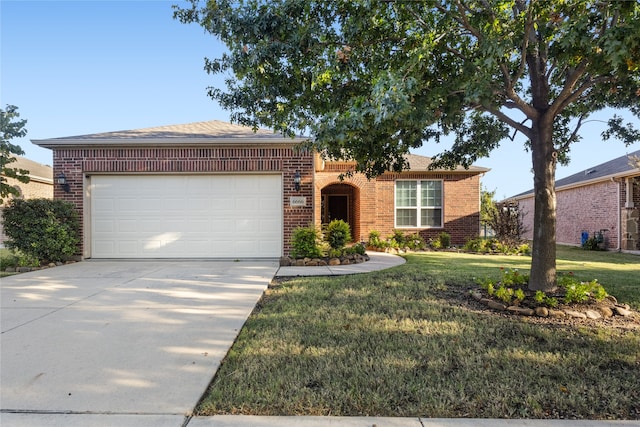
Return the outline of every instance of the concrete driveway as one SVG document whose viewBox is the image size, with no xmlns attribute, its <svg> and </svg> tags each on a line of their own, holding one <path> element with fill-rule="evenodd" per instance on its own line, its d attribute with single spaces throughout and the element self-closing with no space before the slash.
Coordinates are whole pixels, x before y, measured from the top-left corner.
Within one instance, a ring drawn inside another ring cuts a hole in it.
<svg viewBox="0 0 640 427">
<path fill-rule="evenodd" d="M 174 415 L 181 420 L 192 411 L 247 318 L 278 268 L 276 261 L 88 261 L 1 279 L 1 325 L 0 406 L 2 423 L 19 420 L 24 413 L 57 414 L 131 414 L 148 415 L 151 422 L 155 415 Z"/>
</svg>

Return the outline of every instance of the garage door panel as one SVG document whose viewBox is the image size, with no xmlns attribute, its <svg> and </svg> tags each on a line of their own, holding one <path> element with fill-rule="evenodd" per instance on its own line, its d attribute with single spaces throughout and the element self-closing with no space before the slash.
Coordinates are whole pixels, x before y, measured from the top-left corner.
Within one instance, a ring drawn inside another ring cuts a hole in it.
<svg viewBox="0 0 640 427">
<path fill-rule="evenodd" d="M 279 257 L 282 251 L 282 184 L 280 175 L 180 175 L 156 176 L 146 175 L 130 176 L 93 176 L 91 183 L 91 256 L 97 258 L 160 258 L 213 257 L 237 258 L 246 257 Z"/>
</svg>

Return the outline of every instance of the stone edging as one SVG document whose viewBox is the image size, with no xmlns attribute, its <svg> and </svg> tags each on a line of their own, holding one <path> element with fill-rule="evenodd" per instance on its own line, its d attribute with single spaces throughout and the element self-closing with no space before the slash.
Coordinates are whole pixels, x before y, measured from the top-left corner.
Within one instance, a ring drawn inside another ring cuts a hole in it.
<svg viewBox="0 0 640 427">
<path fill-rule="evenodd" d="M 560 318 L 590 319 L 594 320 L 611 317 L 615 315 L 625 317 L 630 317 L 633 313 L 629 305 L 616 303 L 617 301 L 613 302 L 608 306 L 603 305 L 595 309 L 587 309 L 581 310 L 574 307 L 570 309 L 553 309 L 541 306 L 534 308 L 522 307 L 513 305 L 509 306 L 502 303 L 485 297 L 478 291 L 471 291 L 471 296 L 477 301 L 494 310 L 507 312 L 518 315 L 543 317 Z"/>
<path fill-rule="evenodd" d="M 59 266 L 75 263 L 77 261 L 68 261 L 63 263 L 64 262 L 51 263 L 37 267 L 29 267 L 25 266 L 21 267 L 7 267 L 3 272 L 10 273 L 22 273 L 42 270 Z"/>
<path fill-rule="evenodd" d="M 280 266 L 285 267 L 328 266 L 346 265 L 363 263 L 370 260 L 369 255 L 351 254 L 353 255 L 348 255 L 337 258 L 293 258 L 286 256 L 280 257 Z"/>
</svg>

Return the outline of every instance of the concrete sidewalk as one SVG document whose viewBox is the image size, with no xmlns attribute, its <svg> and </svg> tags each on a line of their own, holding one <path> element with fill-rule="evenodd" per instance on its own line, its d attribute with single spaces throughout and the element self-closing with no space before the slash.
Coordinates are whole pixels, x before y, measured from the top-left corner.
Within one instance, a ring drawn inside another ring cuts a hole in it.
<svg viewBox="0 0 640 427">
<path fill-rule="evenodd" d="M 617 421 L 571 420 L 489 419 L 440 419 L 409 417 L 405 418 L 389 417 L 325 417 L 311 416 L 281 417 L 226 415 L 190 418 L 177 415 L 145 414 L 44 414 L 40 413 L 28 414 L 12 414 L 2 413 L 2 426 L 37 427 L 198 427 L 636 427 L 640 426 L 640 421 L 621 420 Z"/>
<path fill-rule="evenodd" d="M 366 252 L 370 259 L 366 262 L 358 264 L 331 266 L 307 267 L 280 267 L 276 273 L 276 277 L 321 276 L 327 276 L 346 275 L 364 273 L 386 269 L 404 264 L 406 260 L 399 256 L 381 252 Z"/>
<path fill-rule="evenodd" d="M 354 417 L 267 417 L 245 416 L 215 416 L 213 417 L 195 417 L 189 422 L 188 427 L 301 427 L 436 427 L 604 427 L 639 426 L 640 422 L 634 421 L 592 421 L 562 420 L 515 420 L 493 419 L 449 419 L 411 418 Z"/>
</svg>

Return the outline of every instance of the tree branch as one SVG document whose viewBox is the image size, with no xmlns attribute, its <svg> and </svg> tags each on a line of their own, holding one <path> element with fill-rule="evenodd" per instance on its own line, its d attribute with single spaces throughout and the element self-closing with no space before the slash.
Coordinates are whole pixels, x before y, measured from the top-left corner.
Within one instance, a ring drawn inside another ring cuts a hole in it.
<svg viewBox="0 0 640 427">
<path fill-rule="evenodd" d="M 576 139 L 578 132 L 581 127 L 583 123 L 583 119 L 589 115 L 586 113 L 582 113 L 578 119 L 578 122 L 571 135 L 566 141 L 566 142 L 559 147 L 558 146 L 558 151 L 565 152 L 569 149 L 570 144 Z"/>
<path fill-rule="evenodd" d="M 550 114 L 554 115 L 563 110 L 565 105 L 564 101 L 572 95 L 576 84 L 585 73 L 588 61 L 584 60 L 579 63 L 577 67 L 569 72 L 563 88 L 562 90 L 550 107 Z M 588 77 L 585 83 L 589 81 Z"/>
<path fill-rule="evenodd" d="M 482 34 L 469 23 L 464 12 L 467 11 L 471 11 L 467 7 L 463 5 L 461 1 L 457 0 L 456 3 L 460 17 L 459 19 L 455 17 L 453 18 L 456 20 L 461 24 L 462 24 L 464 28 L 471 32 L 471 34 L 477 38 L 478 40 L 482 40 Z"/>
<path fill-rule="evenodd" d="M 528 117 L 527 118 L 532 120 L 537 118 L 539 113 L 530 105 L 526 102 L 512 89 L 505 94 L 510 101 L 503 102 L 503 105 L 508 108 L 512 109 L 514 108 L 519 110 Z"/>
<path fill-rule="evenodd" d="M 531 129 L 525 126 L 523 121 L 522 123 L 516 121 L 501 111 L 492 107 L 480 106 L 478 107 L 492 114 L 501 121 L 524 134 L 526 137 L 531 138 Z"/>
<path fill-rule="evenodd" d="M 610 82 L 614 80 L 614 78 L 610 76 L 603 76 L 593 79 L 589 78 L 575 91 L 568 96 L 562 101 L 557 98 L 552 105 L 553 110 L 554 114 L 558 114 L 562 111 L 569 105 L 576 101 L 582 94 L 590 88 L 597 85 Z"/>
</svg>

